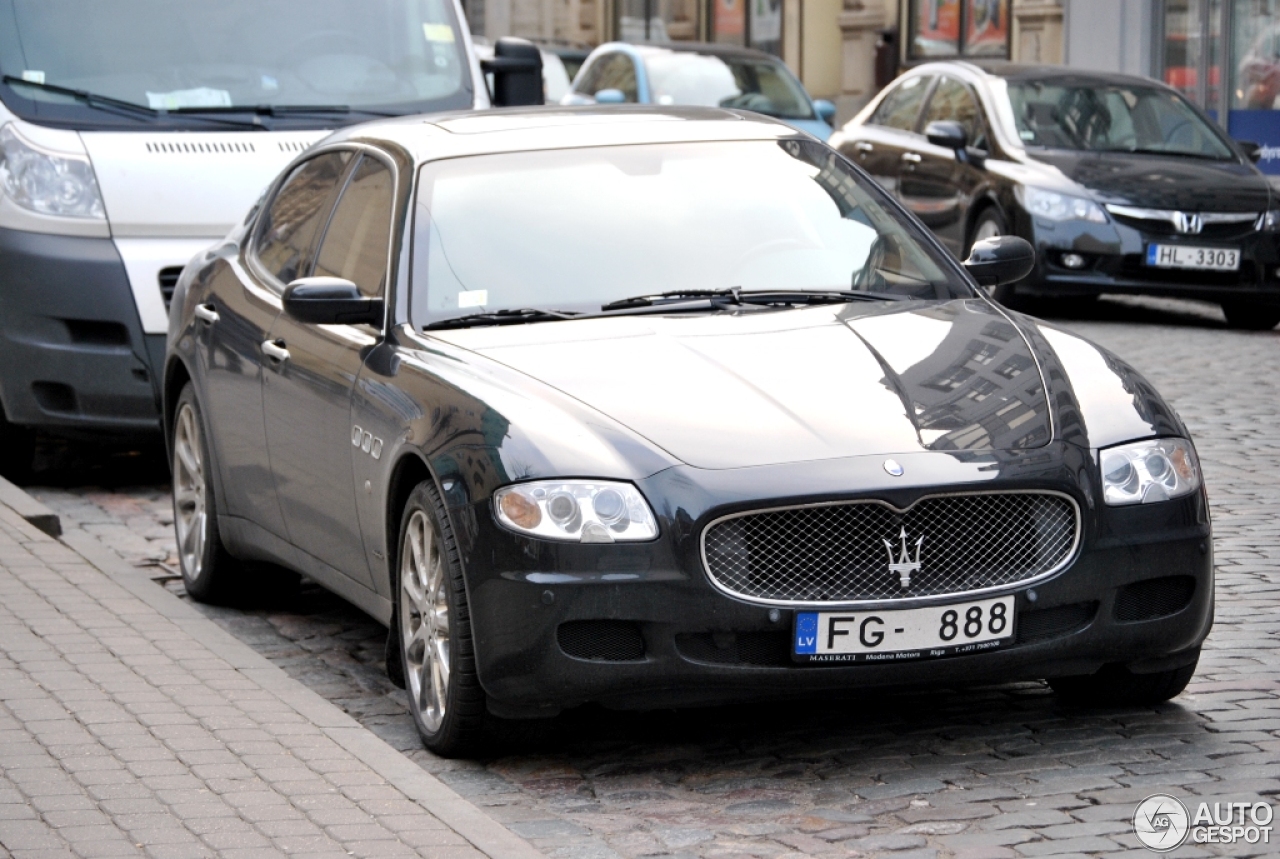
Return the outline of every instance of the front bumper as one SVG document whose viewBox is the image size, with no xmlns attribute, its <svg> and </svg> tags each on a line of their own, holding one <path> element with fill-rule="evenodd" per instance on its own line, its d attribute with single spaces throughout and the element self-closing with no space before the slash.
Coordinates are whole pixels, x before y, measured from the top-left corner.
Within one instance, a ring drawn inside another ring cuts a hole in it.
<svg viewBox="0 0 1280 859">
<path fill-rule="evenodd" d="M 164 334 L 144 335 L 124 265 L 111 239 L 57 236 L 0 229 L 0 369 L 0 401 L 9 422 L 73 434 L 124 434 L 159 431 L 159 387 L 155 372 L 163 360 Z"/>
<path fill-rule="evenodd" d="M 1011 644 L 979 654 L 873 663 L 800 665 L 789 656 L 795 609 L 755 604 L 727 596 L 710 585 L 696 549 L 704 523 L 730 510 L 778 504 L 780 499 L 751 500 L 752 486 L 770 486 L 767 469 L 746 469 L 737 474 L 699 472 L 696 483 L 685 468 L 675 468 L 640 483 L 647 498 L 681 499 L 681 504 L 657 511 L 663 534 L 656 543 L 600 546 L 549 543 L 516 537 L 493 523 L 486 501 L 457 509 L 476 524 L 475 538 L 463 547 L 480 679 L 495 713 L 515 716 L 545 714 L 589 701 L 619 708 L 690 706 L 743 700 L 840 693 L 890 686 L 951 686 L 1090 673 L 1109 663 L 1125 664 L 1139 673 L 1192 662 L 1213 621 L 1213 561 L 1207 506 L 1202 493 L 1160 504 L 1100 510 L 1088 504 L 1067 473 L 1072 470 L 947 489 L 1070 488 L 1083 509 L 1081 549 L 1070 566 L 1048 579 L 998 592 L 1015 596 L 1016 634 Z M 921 484 L 914 487 L 872 488 L 858 497 L 881 497 L 899 506 L 938 488 Z M 795 467 L 797 485 L 808 475 L 819 491 L 823 480 L 812 467 Z M 787 495 L 783 503 L 822 500 L 822 495 Z M 909 474 L 922 471 L 907 458 L 902 458 Z M 877 607 L 913 607 L 906 600 Z"/>
<path fill-rule="evenodd" d="M 1256 231 L 1249 225 L 1225 225 L 1212 227 L 1197 235 L 1170 234 L 1111 217 L 1109 224 L 1077 222 L 1053 223 L 1021 213 L 1017 232 L 1030 240 L 1037 251 L 1037 267 L 1030 277 L 1018 285 L 1018 293 L 1049 296 L 1095 295 L 1103 293 L 1127 293 L 1189 298 L 1218 302 L 1238 301 L 1280 306 L 1280 234 Z M 1151 244 L 1240 249 L 1241 255 L 1239 270 L 1231 272 L 1161 268 L 1145 264 L 1147 248 Z M 1085 260 L 1084 266 L 1074 269 L 1063 264 L 1063 254 L 1076 254 Z"/>
</svg>

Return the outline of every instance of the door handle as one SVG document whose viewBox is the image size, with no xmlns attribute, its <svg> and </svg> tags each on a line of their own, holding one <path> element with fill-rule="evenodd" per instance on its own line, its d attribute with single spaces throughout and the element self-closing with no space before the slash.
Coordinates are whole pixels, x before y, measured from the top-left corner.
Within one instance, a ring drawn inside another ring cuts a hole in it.
<svg viewBox="0 0 1280 859">
<path fill-rule="evenodd" d="M 922 155 L 912 152 L 905 152 L 901 157 L 902 161 L 912 164 L 919 164 L 922 160 Z"/>
<path fill-rule="evenodd" d="M 864 155 L 871 153 L 874 149 L 873 144 L 863 141 L 859 141 L 854 144 L 854 148 L 860 153 Z"/>
<path fill-rule="evenodd" d="M 286 348 L 283 340 L 267 341 L 262 342 L 261 347 L 263 353 L 276 362 L 283 362 L 289 360 L 290 354 Z"/>
<path fill-rule="evenodd" d="M 211 324 L 218 322 L 220 318 L 219 314 L 214 308 L 212 304 L 200 304 L 195 307 L 194 312 L 195 317 L 206 323 Z"/>
</svg>

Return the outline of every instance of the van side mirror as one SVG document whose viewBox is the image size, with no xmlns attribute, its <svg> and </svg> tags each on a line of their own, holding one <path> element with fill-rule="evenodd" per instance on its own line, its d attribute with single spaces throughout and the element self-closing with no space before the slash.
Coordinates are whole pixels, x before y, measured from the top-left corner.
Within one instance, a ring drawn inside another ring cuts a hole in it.
<svg viewBox="0 0 1280 859">
<path fill-rule="evenodd" d="M 542 62 L 540 50 L 529 41 L 513 37 L 502 37 L 495 42 L 493 58 L 481 61 L 481 68 L 487 74 L 493 74 L 492 103 L 497 107 L 540 105 L 544 103 L 544 91 L 542 77 Z"/>
<path fill-rule="evenodd" d="M 296 280 L 288 285 L 283 295 L 283 309 L 289 316 L 301 322 L 313 324 L 368 324 L 381 327 L 384 320 L 384 303 L 382 299 L 363 296 L 356 285 L 349 280 L 333 277 L 309 277 Z"/>
<path fill-rule="evenodd" d="M 967 132 L 961 123 L 951 120 L 939 120 L 930 122 L 925 129 L 925 135 L 929 143 L 936 146 L 958 151 L 963 150 L 967 144 Z"/>
<path fill-rule="evenodd" d="M 1261 158 L 1262 152 L 1262 148 L 1259 143 L 1251 141 L 1235 141 L 1237 146 L 1250 162 L 1257 164 Z"/>
<path fill-rule="evenodd" d="M 1035 251 L 1029 242 L 1017 236 L 998 236 L 975 242 L 969 257 L 962 265 L 981 287 L 994 287 L 1016 282 L 1027 276 L 1035 266 Z"/>
</svg>

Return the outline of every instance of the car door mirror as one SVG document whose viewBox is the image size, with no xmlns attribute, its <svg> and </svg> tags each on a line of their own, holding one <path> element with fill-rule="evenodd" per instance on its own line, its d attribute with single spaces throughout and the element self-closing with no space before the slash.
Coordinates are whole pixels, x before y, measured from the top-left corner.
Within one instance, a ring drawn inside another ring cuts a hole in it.
<svg viewBox="0 0 1280 859">
<path fill-rule="evenodd" d="M 1261 158 L 1262 152 L 1262 148 L 1259 143 L 1251 141 L 1235 141 L 1236 145 L 1249 161 L 1256 164 Z"/>
<path fill-rule="evenodd" d="M 980 286 L 993 287 L 1013 283 L 1027 276 L 1035 266 L 1035 251 L 1029 242 L 1017 236 L 998 236 L 975 242 L 969 257 L 962 265 Z"/>
<path fill-rule="evenodd" d="M 832 102 L 826 99 L 816 99 L 813 106 L 818 118 L 829 125 L 833 125 L 837 110 L 836 105 Z"/>
<path fill-rule="evenodd" d="M 964 150 L 967 144 L 967 133 L 962 123 L 950 120 L 937 120 L 929 123 L 925 130 L 925 136 L 930 144 L 959 152 Z"/>
<path fill-rule="evenodd" d="M 333 277 L 307 277 L 291 282 L 286 288 L 283 297 L 284 311 L 296 321 L 313 324 L 368 324 L 381 327 L 384 316 L 384 304 L 382 299 L 362 295 L 356 285 L 349 280 Z"/>
<path fill-rule="evenodd" d="M 594 101 L 598 104 L 621 104 L 626 103 L 626 96 L 620 89 L 612 88 L 607 88 L 597 91 L 594 95 Z"/>
<path fill-rule="evenodd" d="M 494 42 L 494 58 L 481 61 L 482 72 L 493 75 L 493 104 L 497 107 L 540 105 L 544 103 L 541 54 L 537 46 L 526 40 L 512 37 L 503 37 Z"/>
</svg>

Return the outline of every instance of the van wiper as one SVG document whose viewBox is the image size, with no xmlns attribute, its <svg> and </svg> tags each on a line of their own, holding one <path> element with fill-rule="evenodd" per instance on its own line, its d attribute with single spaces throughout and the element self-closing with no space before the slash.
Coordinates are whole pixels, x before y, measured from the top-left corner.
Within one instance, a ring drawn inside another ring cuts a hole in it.
<svg viewBox="0 0 1280 859">
<path fill-rule="evenodd" d="M 633 308 L 678 304 L 692 300 L 708 300 L 713 306 L 720 307 L 740 305 L 788 306 L 799 304 L 819 304 L 855 301 L 908 300 L 910 296 L 900 294 L 865 290 L 800 291 L 780 290 L 767 290 L 747 291 L 735 288 L 716 290 L 676 290 L 621 299 L 602 305 L 601 310 L 605 312 Z"/>
<path fill-rule="evenodd" d="M 570 312 L 532 308 L 518 308 L 480 312 L 436 321 L 422 326 L 424 330 L 439 330 L 488 325 L 499 325 L 571 319 L 581 315 Z"/>
<path fill-rule="evenodd" d="M 283 105 L 267 104 L 249 105 L 194 106 L 177 108 L 170 112 L 186 114 L 211 114 L 248 113 L 260 116 L 282 117 L 298 115 L 347 115 L 352 113 L 383 117 L 395 117 L 405 115 L 397 112 L 381 111 L 343 105 Z"/>
<path fill-rule="evenodd" d="M 138 103 L 99 94 L 84 90 L 47 83 L 32 81 L 13 75 L 5 74 L 0 79 L 11 85 L 17 84 L 71 97 L 92 108 L 112 112 L 117 111 L 151 119 L 158 119 L 163 115 L 174 111 L 162 111 Z M 260 127 L 255 124 L 231 120 L 209 120 L 212 122 L 249 128 Z"/>
</svg>

